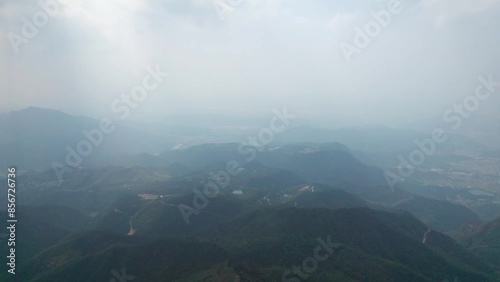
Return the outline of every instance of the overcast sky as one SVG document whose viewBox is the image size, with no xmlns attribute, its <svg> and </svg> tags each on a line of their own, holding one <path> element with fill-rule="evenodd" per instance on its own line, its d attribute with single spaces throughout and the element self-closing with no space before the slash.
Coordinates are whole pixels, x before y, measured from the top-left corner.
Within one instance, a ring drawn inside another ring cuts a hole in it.
<svg viewBox="0 0 500 282">
<path fill-rule="evenodd" d="M 213 0 L 69 0 L 28 42 L 18 45 L 19 53 L 15 53 L 9 34 L 22 35 L 23 16 L 32 21 L 33 15 L 42 10 L 37 1 L 25 0 L 0 0 L 0 111 L 16 110 L 30 106 L 58 109 L 73 114 L 96 117 L 113 116 L 110 103 L 141 83 L 147 65 L 158 66 L 171 74 L 132 114 L 131 118 L 159 118 L 167 114 L 216 112 L 270 114 L 273 108 L 287 106 L 292 111 L 308 118 L 351 120 L 355 122 L 385 124 L 440 115 L 448 108 L 473 93 L 479 76 L 491 74 L 500 82 L 500 0 L 442 0 L 402 1 L 399 14 L 392 14 L 391 22 L 348 62 L 339 46 L 344 42 L 353 46 L 357 28 L 363 29 L 374 18 L 371 13 L 386 9 L 388 1 L 347 0 L 343 1 L 321 0 L 243 0 L 230 10 L 215 10 Z M 479 112 L 492 115 L 500 110 L 500 92 L 481 105 Z M 217 8 L 224 9 L 223 0 L 218 0 Z"/>
</svg>

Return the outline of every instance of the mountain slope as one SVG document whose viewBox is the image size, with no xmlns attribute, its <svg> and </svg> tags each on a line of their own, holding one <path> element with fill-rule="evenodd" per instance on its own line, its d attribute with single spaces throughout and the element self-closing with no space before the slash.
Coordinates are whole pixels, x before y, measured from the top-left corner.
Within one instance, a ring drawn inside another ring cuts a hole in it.
<svg viewBox="0 0 500 282">
<path fill-rule="evenodd" d="M 475 226 L 469 226 L 468 228 L 464 228 L 465 236 L 463 240 L 463 245 L 472 253 L 482 258 L 486 261 L 500 269 L 500 218 L 483 225 Z"/>
<path fill-rule="evenodd" d="M 428 228 L 409 214 L 397 214 L 366 209 L 344 209 L 333 211 L 325 209 L 267 208 L 250 211 L 221 225 L 212 231 L 211 240 L 166 238 L 153 240 L 139 237 L 134 238 L 114 235 L 106 232 L 87 232 L 76 234 L 59 244 L 41 253 L 23 268 L 27 269 L 17 278 L 29 277 L 34 281 L 55 281 L 60 278 L 66 281 L 106 281 L 112 278 L 112 270 L 126 269 L 126 273 L 136 277 L 135 281 L 218 281 L 222 279 L 245 281 L 280 281 L 297 277 L 292 272 L 294 265 L 300 265 L 306 258 L 313 256 L 315 248 L 319 246 L 325 250 L 320 254 L 329 254 L 326 259 L 318 262 L 316 271 L 305 272 L 309 281 L 324 281 L 331 279 L 347 281 L 442 281 L 450 277 L 460 277 L 460 281 L 493 281 L 494 273 L 486 266 L 464 251 L 449 238 L 436 232 L 425 244 L 421 241 Z M 451 257 L 457 253 L 462 255 L 458 258 Z"/>
<path fill-rule="evenodd" d="M 85 117 L 72 116 L 59 111 L 33 107 L 0 115 L 0 129 L 2 133 L 0 137 L 0 144 L 3 148 L 0 152 L 0 165 L 4 166 L 15 165 L 24 170 L 34 169 L 39 170 L 50 169 L 53 162 L 57 162 L 66 165 L 66 157 L 68 153 L 67 146 L 77 151 L 77 145 L 84 140 L 91 141 L 87 135 L 92 134 L 96 140 L 101 140 L 94 131 L 101 128 L 100 121 Z M 111 133 L 102 133 L 102 142 L 93 141 L 92 154 L 83 158 L 81 165 L 88 165 L 102 163 L 109 163 L 118 155 L 132 155 L 144 153 L 157 153 L 171 147 L 173 142 L 167 138 L 161 137 L 119 124 L 113 124 L 109 126 L 114 128 Z M 84 130 L 89 133 L 85 135 Z"/>
</svg>

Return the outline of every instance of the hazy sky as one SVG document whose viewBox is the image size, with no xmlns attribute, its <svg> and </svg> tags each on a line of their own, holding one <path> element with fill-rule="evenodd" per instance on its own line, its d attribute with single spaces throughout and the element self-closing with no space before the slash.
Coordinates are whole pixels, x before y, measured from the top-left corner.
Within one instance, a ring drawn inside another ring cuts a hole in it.
<svg viewBox="0 0 500 282">
<path fill-rule="evenodd" d="M 348 62 L 339 47 L 342 42 L 354 45 L 355 28 L 363 29 L 373 18 L 371 12 L 386 9 L 388 1 L 346 0 L 243 0 L 220 18 L 212 0 L 68 0 L 27 43 L 19 45 L 19 53 L 15 53 L 8 35 L 13 33 L 22 36 L 23 16 L 32 21 L 33 15 L 43 10 L 35 0 L 0 0 L 0 112 L 34 106 L 58 109 L 73 114 L 97 117 L 112 116 L 111 102 L 141 83 L 146 67 L 159 65 L 162 70 L 170 72 L 170 76 L 135 109 L 131 118 L 157 118 L 170 113 L 193 113 L 216 112 L 271 114 L 273 108 L 286 106 L 295 113 L 308 118 L 337 118 L 369 123 L 390 123 L 441 114 L 448 108 L 473 93 L 479 76 L 491 74 L 500 82 L 500 0 L 441 0 L 401 1 L 401 13 L 392 15 L 391 22 Z M 500 91 L 479 107 L 482 114 L 496 114 L 500 108 Z"/>
</svg>

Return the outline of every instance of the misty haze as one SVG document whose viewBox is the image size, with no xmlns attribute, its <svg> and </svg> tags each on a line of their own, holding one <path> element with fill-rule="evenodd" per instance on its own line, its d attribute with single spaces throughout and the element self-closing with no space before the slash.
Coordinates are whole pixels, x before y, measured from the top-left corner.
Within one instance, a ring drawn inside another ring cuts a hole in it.
<svg viewBox="0 0 500 282">
<path fill-rule="evenodd" d="M 0 250 L 2 262 L 0 281 L 59 282 L 142 282 L 165 281 L 279 282 L 500 281 L 500 10 L 500 0 L 369 0 L 337 1 L 315 0 L 44 0 L 38 1 L 0 0 L 0 10 L 0 210 L 1 217 Z"/>
</svg>

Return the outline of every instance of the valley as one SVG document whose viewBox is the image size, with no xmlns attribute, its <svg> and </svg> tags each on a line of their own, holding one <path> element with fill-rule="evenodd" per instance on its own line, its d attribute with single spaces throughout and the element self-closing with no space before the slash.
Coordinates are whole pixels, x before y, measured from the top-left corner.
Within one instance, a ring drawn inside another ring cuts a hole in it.
<svg viewBox="0 0 500 282">
<path fill-rule="evenodd" d="M 249 161 L 248 155 L 239 153 L 239 143 L 212 143 L 175 148 L 156 155 L 127 156 L 128 165 L 90 164 L 75 169 L 60 182 L 53 170 L 19 169 L 18 199 L 19 211 L 19 242 L 33 242 L 19 247 L 20 274 L 15 276 L 21 281 L 51 281 L 59 276 L 76 281 L 104 280 L 111 270 L 124 268 L 140 281 L 166 281 L 160 277 L 169 277 L 169 281 L 263 281 L 322 281 L 333 279 L 346 281 L 408 281 L 442 281 L 458 275 L 461 281 L 497 281 L 498 269 L 494 258 L 498 255 L 498 237 L 494 236 L 500 214 L 499 194 L 495 188 L 497 159 L 473 157 L 450 152 L 437 154 L 405 181 L 391 188 L 386 181 L 383 168 L 391 169 L 384 161 L 392 152 L 354 151 L 333 139 L 329 142 L 281 142 L 256 149 L 255 157 Z M 308 259 L 319 238 L 327 238 L 335 247 L 322 262 Z M 293 266 L 303 262 L 301 269 Z M 379 166 L 374 165 L 374 154 Z"/>
</svg>

